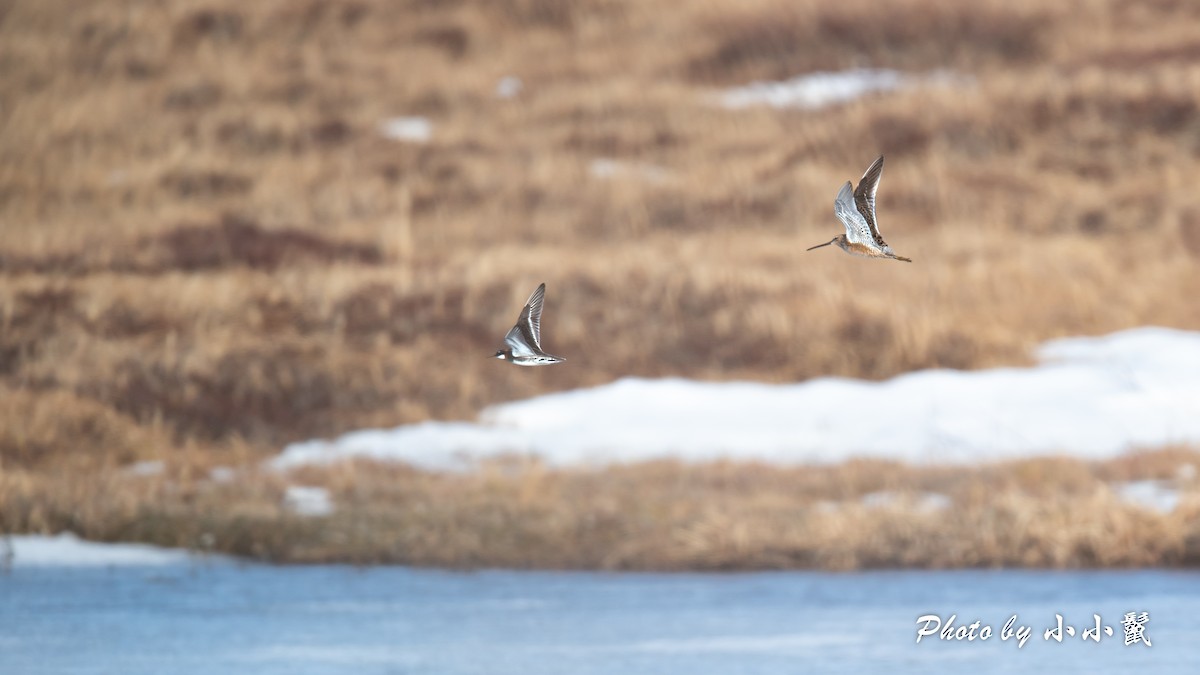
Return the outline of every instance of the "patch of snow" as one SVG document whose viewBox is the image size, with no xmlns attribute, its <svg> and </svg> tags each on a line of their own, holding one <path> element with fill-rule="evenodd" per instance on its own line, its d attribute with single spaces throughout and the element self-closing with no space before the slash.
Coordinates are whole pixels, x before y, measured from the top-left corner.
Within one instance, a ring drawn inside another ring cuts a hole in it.
<svg viewBox="0 0 1200 675">
<path fill-rule="evenodd" d="M 209 479 L 216 483 L 228 483 L 233 481 L 237 474 L 236 470 L 227 466 L 216 466 L 209 470 Z"/>
<path fill-rule="evenodd" d="M 283 507 L 297 515 L 308 517 L 321 517 L 331 515 L 334 511 L 334 505 L 327 489 L 320 487 L 298 486 L 289 486 L 284 494 Z"/>
<path fill-rule="evenodd" d="M 469 451 L 473 448 L 489 447 L 494 451 L 486 454 L 505 454 L 509 452 L 527 452 L 528 441 L 523 433 L 516 429 L 498 428 L 462 422 L 425 422 L 389 430 L 366 430 L 348 433 L 334 441 L 314 440 L 290 444 L 280 456 L 271 460 L 271 467 L 285 469 L 308 464 L 325 464 L 353 458 L 406 462 L 430 468 L 461 468 L 469 465 L 478 454 Z"/>
<path fill-rule="evenodd" d="M 138 462 L 123 469 L 123 473 L 128 475 L 143 476 L 152 476 L 162 474 L 165 468 L 164 462 L 160 460 L 154 460 L 150 461 L 144 461 Z"/>
<path fill-rule="evenodd" d="M 919 510 L 926 511 L 943 511 L 949 509 L 952 504 L 951 499 L 946 495 L 938 493 L 928 492 L 920 494 L 917 504 Z"/>
<path fill-rule="evenodd" d="M 951 500 L 947 495 L 931 492 L 924 492 L 913 495 L 891 491 L 879 491 L 865 494 L 859 501 L 865 508 L 872 509 L 889 507 L 906 504 L 912 505 L 917 511 L 930 512 L 942 511 L 948 509 L 951 505 Z"/>
<path fill-rule="evenodd" d="M 523 82 L 519 77 L 513 76 L 505 76 L 498 81 L 495 90 L 495 97 L 502 99 L 509 99 L 513 98 L 519 94 L 523 88 Z"/>
<path fill-rule="evenodd" d="M 1113 487 L 1120 499 L 1125 502 L 1148 510 L 1166 514 L 1173 512 L 1180 503 L 1180 492 L 1165 481 L 1149 480 L 1140 480 L 1116 484 Z"/>
<path fill-rule="evenodd" d="M 831 514 L 839 512 L 851 505 L 857 505 L 869 510 L 888 508 L 905 508 L 916 512 L 931 513 L 943 511 L 951 507 L 952 501 L 947 495 L 934 492 L 909 493 L 886 490 L 867 493 L 855 501 L 842 501 L 820 500 L 814 503 L 813 507 L 817 512 Z"/>
<path fill-rule="evenodd" d="M 601 179 L 608 179 L 626 177 L 644 180 L 653 183 L 662 183 L 667 181 L 671 176 L 668 170 L 655 165 L 638 163 L 628 163 L 608 158 L 596 158 L 589 165 L 589 174 L 593 177 Z"/>
<path fill-rule="evenodd" d="M 81 539 L 72 533 L 67 532 L 55 536 L 33 535 L 14 535 L 7 538 L 11 546 L 12 564 L 17 567 L 135 566 L 168 565 L 186 563 L 194 559 L 193 554 L 185 550 L 164 548 L 140 544 L 117 544 L 92 542 Z"/>
<path fill-rule="evenodd" d="M 1181 482 L 1190 482 L 1197 476 L 1197 469 L 1195 465 L 1191 463 L 1185 463 L 1178 467 L 1175 472 L 1175 479 Z"/>
<path fill-rule="evenodd" d="M 814 504 L 813 508 L 820 513 L 833 513 L 839 511 L 841 507 L 840 503 L 828 500 L 819 500 Z"/>
<path fill-rule="evenodd" d="M 992 461 L 1051 453 L 1090 458 L 1108 458 L 1133 448 L 1200 443 L 1200 333 L 1158 328 L 1139 328 L 1101 337 L 1058 339 L 1041 346 L 1038 367 L 974 371 L 926 370 L 879 382 L 825 377 L 791 385 L 733 382 L 725 383 L 627 378 L 603 386 L 548 395 L 485 409 L 478 423 L 428 422 L 391 429 L 355 432 L 331 441 L 317 440 L 289 445 L 271 464 L 279 469 L 358 457 L 398 461 L 433 469 L 466 469 L 474 460 L 514 454 L 538 456 L 552 464 L 628 462 L 667 457 L 698 461 L 722 458 L 788 463 L 837 462 L 854 456 L 937 463 Z"/>
<path fill-rule="evenodd" d="M 425 117 L 407 117 L 401 116 L 388 119 L 381 123 L 379 127 L 381 134 L 388 139 L 420 143 L 428 142 L 432 138 L 433 124 Z"/>
<path fill-rule="evenodd" d="M 854 69 L 844 71 L 816 72 L 803 75 L 785 81 L 755 82 L 745 86 L 728 89 L 721 96 L 721 103 L 725 108 L 736 109 L 762 105 L 776 108 L 817 108 L 853 100 L 870 93 L 889 91 L 922 84 L 967 81 L 963 78 L 945 73 L 936 73 L 920 76 L 908 75 L 895 70 L 881 69 Z"/>
</svg>

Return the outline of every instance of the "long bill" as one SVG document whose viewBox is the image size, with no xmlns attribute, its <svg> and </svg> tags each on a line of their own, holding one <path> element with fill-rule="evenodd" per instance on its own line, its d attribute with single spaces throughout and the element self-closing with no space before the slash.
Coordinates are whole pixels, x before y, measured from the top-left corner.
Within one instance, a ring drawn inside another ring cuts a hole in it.
<svg viewBox="0 0 1200 675">
<path fill-rule="evenodd" d="M 828 242 L 811 247 L 805 250 L 809 251 L 826 246 L 828 246 L 835 242 L 837 240 L 835 239 Z"/>
</svg>

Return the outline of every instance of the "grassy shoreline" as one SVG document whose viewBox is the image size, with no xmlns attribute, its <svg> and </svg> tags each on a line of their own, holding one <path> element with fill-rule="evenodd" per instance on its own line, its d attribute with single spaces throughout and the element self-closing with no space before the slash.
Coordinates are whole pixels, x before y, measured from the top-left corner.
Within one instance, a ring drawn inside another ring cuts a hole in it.
<svg viewBox="0 0 1200 675">
<path fill-rule="evenodd" d="M 873 460 L 854 460 L 830 466 L 783 467 L 727 462 L 696 464 L 662 461 L 597 468 L 552 469 L 531 461 L 494 462 L 467 473 L 429 473 L 401 466 L 364 462 L 300 469 L 286 475 L 245 466 L 230 477 L 212 480 L 204 463 L 169 462 L 160 474 L 140 475 L 123 469 L 47 474 L 18 471 L 0 472 L 0 530 L 11 533 L 72 531 L 87 539 L 152 543 L 280 563 L 398 564 L 466 569 L 488 567 L 511 568 L 674 571 L 725 570 L 1020 567 L 1105 568 L 1200 565 L 1200 482 L 1195 477 L 1200 451 L 1171 448 L 1092 463 L 1068 458 L 1031 459 L 978 466 L 928 467 Z M 1167 513 L 1126 502 L 1115 489 L 1121 482 L 1154 479 L 1168 482 L 1180 494 L 1179 507 Z M 287 485 L 320 486 L 330 491 L 336 510 L 325 518 L 296 516 L 283 502 Z"/>
</svg>

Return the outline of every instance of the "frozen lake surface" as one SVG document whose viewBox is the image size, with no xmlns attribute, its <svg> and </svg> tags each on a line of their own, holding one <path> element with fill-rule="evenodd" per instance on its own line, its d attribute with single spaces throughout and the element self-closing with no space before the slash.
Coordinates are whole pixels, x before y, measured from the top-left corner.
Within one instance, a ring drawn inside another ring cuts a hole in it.
<svg viewBox="0 0 1200 675">
<path fill-rule="evenodd" d="M 0 578 L 0 673 L 173 673 L 435 673 L 439 674 L 752 673 L 882 673 L 966 672 L 1193 673 L 1200 658 L 1200 579 L 1195 573 L 1157 570 L 1105 572 L 977 571 L 832 573 L 660 574 L 480 571 L 463 573 L 390 567 L 361 569 L 342 566 L 277 567 L 221 561 L 123 561 L 110 565 L 19 562 Z M 993 636 L 985 642 L 915 641 L 919 615 L 957 615 L 954 626 L 992 625 Z M 1144 633 L 1153 645 L 1124 645 L 1123 614 L 1148 611 Z M 1033 630 L 1024 646 L 999 638 L 1003 625 L 1014 614 Z M 1095 612 L 1114 631 L 1096 643 L 1079 638 Z M 1056 622 L 1056 612 L 1076 631 L 1060 643 L 1043 637 Z"/>
</svg>

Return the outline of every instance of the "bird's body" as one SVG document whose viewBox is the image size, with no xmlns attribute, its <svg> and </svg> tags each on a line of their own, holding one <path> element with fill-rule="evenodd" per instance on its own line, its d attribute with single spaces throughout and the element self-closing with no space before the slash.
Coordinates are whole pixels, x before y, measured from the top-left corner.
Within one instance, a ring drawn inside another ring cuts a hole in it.
<svg viewBox="0 0 1200 675">
<path fill-rule="evenodd" d="M 540 322 L 544 299 L 545 287 L 544 282 L 531 294 L 520 315 L 517 322 L 504 338 L 505 347 L 497 351 L 494 357 L 521 366 L 539 366 L 550 365 L 564 361 L 565 359 L 545 353 L 540 346 Z"/>
<path fill-rule="evenodd" d="M 848 241 L 845 235 L 839 235 L 837 244 L 841 249 L 850 254 L 865 257 L 891 257 L 880 252 L 879 250 L 860 243 Z"/>
<path fill-rule="evenodd" d="M 880 234 L 876 218 L 875 199 L 883 168 L 883 156 L 881 156 L 865 171 L 856 189 L 848 180 L 842 187 L 835 201 L 834 212 L 847 231 L 826 243 L 811 247 L 810 250 L 834 244 L 847 253 L 865 257 L 894 259 L 911 263 L 909 258 L 896 255 Z"/>
</svg>

